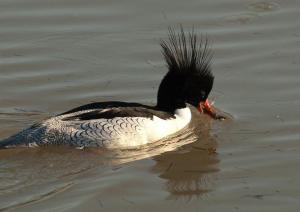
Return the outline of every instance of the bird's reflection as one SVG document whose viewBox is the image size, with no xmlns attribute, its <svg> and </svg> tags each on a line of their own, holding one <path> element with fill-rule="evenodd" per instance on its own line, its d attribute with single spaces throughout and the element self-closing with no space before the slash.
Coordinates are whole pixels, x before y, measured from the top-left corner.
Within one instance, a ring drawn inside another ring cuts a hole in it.
<svg viewBox="0 0 300 212">
<path fill-rule="evenodd" d="M 217 143 L 213 136 L 211 136 L 211 128 L 212 120 L 206 116 L 202 115 L 200 116 L 194 116 L 192 124 L 179 134 L 156 143 L 138 148 L 140 149 L 122 150 L 114 151 L 112 158 L 113 164 L 121 164 L 146 158 L 153 158 L 155 164 L 151 169 L 152 172 L 158 174 L 159 177 L 166 180 L 165 186 L 166 190 L 170 193 L 169 198 L 173 199 L 184 198 L 188 200 L 195 197 L 199 197 L 207 193 L 213 189 L 214 179 L 218 170 L 218 164 L 219 162 L 216 151 L 217 147 Z"/>
<path fill-rule="evenodd" d="M 218 170 L 218 166 L 219 160 L 216 153 L 217 143 L 215 139 L 210 134 L 210 126 L 211 124 L 209 120 L 201 117 L 201 119 L 195 120 L 193 122 L 195 134 L 197 135 L 195 142 L 183 146 L 174 151 L 165 153 L 154 157 L 156 163 L 154 167 L 152 168 L 153 172 L 158 173 L 160 177 L 166 180 L 165 188 L 170 193 L 169 198 L 172 199 L 176 199 L 183 198 L 190 201 L 193 198 L 197 198 L 207 193 L 212 190 L 216 175 L 215 174 Z"/>
<path fill-rule="evenodd" d="M 166 189 L 170 194 L 170 198 L 174 198 L 176 199 L 182 197 L 189 199 L 194 197 L 198 197 L 208 192 L 212 189 L 214 176 L 213 173 L 218 171 L 218 159 L 215 152 L 215 145 L 207 143 L 206 144 L 202 144 L 203 141 L 194 143 L 180 148 L 181 150 L 166 153 L 155 157 L 156 164 L 152 170 L 157 173 L 158 173 L 160 177 L 166 180 Z"/>
</svg>

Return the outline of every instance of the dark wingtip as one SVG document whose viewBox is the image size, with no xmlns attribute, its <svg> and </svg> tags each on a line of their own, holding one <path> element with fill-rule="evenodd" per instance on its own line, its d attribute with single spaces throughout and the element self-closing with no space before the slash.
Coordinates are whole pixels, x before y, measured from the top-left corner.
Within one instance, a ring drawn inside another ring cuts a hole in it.
<svg viewBox="0 0 300 212">
<path fill-rule="evenodd" d="M 184 32 L 183 26 L 180 26 L 180 30 L 177 34 L 174 29 L 175 28 L 170 27 L 168 28 L 169 32 L 168 39 L 164 40 L 161 40 L 162 54 L 163 54 L 169 69 L 169 71 L 174 72 L 183 73 L 181 74 L 188 73 L 193 74 L 200 75 L 211 78 L 213 80 L 214 77 L 211 70 L 212 51 L 210 47 L 208 37 L 203 35 L 197 36 L 193 29 L 189 32 Z"/>
</svg>

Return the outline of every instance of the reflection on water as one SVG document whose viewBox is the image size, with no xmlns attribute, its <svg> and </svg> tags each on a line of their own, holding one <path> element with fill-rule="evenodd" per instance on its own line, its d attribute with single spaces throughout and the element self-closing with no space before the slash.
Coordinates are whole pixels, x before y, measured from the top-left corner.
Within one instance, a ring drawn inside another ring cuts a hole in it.
<svg viewBox="0 0 300 212">
<path fill-rule="evenodd" d="M 142 146 L 136 149 L 110 151 L 110 163 L 115 166 L 133 161 L 152 157 L 156 164 L 151 168 L 151 172 L 155 173 L 161 178 L 165 180 L 165 188 L 169 193 L 169 199 L 174 199 L 183 198 L 189 200 L 193 198 L 197 198 L 205 194 L 213 189 L 215 173 L 219 170 L 218 168 L 219 160 L 216 153 L 217 147 L 217 142 L 211 134 L 211 119 L 203 115 L 199 116 L 193 108 L 192 111 L 194 114 L 192 123 L 189 127 L 177 134 L 170 137 L 149 145 Z M 97 150 L 94 149 L 90 151 L 96 152 Z M 223 113 L 221 113 L 225 116 L 230 117 Z"/>
<path fill-rule="evenodd" d="M 217 143 L 215 139 L 210 134 L 210 127 L 203 127 L 201 131 L 197 133 L 198 139 L 193 143 L 180 147 L 177 151 L 169 152 L 153 157 L 156 163 L 152 170 L 154 172 L 158 174 L 162 178 L 166 180 L 165 188 L 170 194 L 168 199 L 175 199 L 182 198 L 186 200 L 189 200 L 193 198 L 197 198 L 212 190 L 214 182 L 214 176 L 212 173 L 218 172 L 218 166 L 219 160 L 216 153 Z"/>
<path fill-rule="evenodd" d="M 108 155 L 108 159 L 111 165 L 117 165 L 126 163 L 147 158 L 150 158 L 162 154 L 166 152 L 173 151 L 182 146 L 196 141 L 198 139 L 194 133 L 194 129 L 189 127 L 188 127 L 176 134 L 163 139 L 154 143 L 140 146 L 136 148 L 124 149 L 113 149 L 107 150 Z M 94 149 L 88 150 L 96 153 L 100 150 Z"/>
<path fill-rule="evenodd" d="M 194 197 L 199 197 L 204 194 L 212 190 L 213 182 L 213 178 L 211 178 L 210 173 L 219 171 L 217 166 L 219 161 L 217 157 L 215 152 L 210 150 L 215 148 L 213 144 L 207 144 L 213 147 L 203 147 L 197 143 L 197 144 L 190 145 L 184 148 L 183 152 L 172 152 L 161 155 L 156 157 L 155 159 L 157 163 L 153 168 L 153 171 L 158 172 L 160 177 L 167 180 L 166 184 L 166 188 L 169 193 L 170 191 L 170 198 L 173 199 L 183 198 L 190 199 Z"/>
<path fill-rule="evenodd" d="M 182 198 L 186 200 L 190 200 L 193 198 L 198 198 L 207 193 L 213 189 L 215 174 L 219 170 L 218 166 L 219 162 L 216 151 L 217 149 L 217 142 L 211 134 L 211 121 L 209 117 L 201 116 L 194 114 L 191 126 L 178 134 L 153 144 L 141 147 L 139 149 L 135 149 L 119 151 L 115 151 L 111 161 L 113 165 L 116 165 L 140 159 L 152 157 L 156 163 L 151 169 L 152 172 L 158 174 L 159 177 L 165 180 L 165 189 L 170 193 L 168 199 L 177 199 Z M 228 114 L 221 113 L 225 116 Z"/>
</svg>

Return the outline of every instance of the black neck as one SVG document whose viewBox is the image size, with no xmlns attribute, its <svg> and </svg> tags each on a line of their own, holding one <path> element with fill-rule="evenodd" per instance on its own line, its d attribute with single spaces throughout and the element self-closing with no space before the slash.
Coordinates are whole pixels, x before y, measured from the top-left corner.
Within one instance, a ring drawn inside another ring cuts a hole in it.
<svg viewBox="0 0 300 212">
<path fill-rule="evenodd" d="M 177 75 L 169 71 L 163 79 L 159 87 L 157 98 L 157 108 L 164 111 L 171 112 L 173 113 L 176 109 L 185 108 L 186 106 L 185 101 L 183 95 L 183 84 L 184 78 Z"/>
</svg>

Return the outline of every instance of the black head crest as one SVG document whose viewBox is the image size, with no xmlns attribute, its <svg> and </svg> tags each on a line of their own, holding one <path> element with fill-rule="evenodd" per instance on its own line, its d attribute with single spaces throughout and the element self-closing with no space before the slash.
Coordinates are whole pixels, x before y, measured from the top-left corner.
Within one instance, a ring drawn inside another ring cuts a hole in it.
<svg viewBox="0 0 300 212">
<path fill-rule="evenodd" d="M 214 79 L 211 69 L 212 52 L 209 47 L 209 43 L 207 37 L 199 36 L 196 35 L 193 29 L 191 32 L 185 33 L 182 27 L 180 28 L 180 32 L 177 33 L 169 26 L 169 35 L 167 40 L 162 40 L 161 42 L 162 52 L 166 61 L 169 71 L 167 75 L 172 76 L 173 84 L 177 81 L 175 86 L 170 83 L 173 90 L 177 89 L 177 97 L 182 99 L 186 102 L 196 106 L 202 101 L 206 100 L 212 88 Z M 172 77 L 166 77 L 166 79 L 170 79 Z"/>
<path fill-rule="evenodd" d="M 174 29 L 169 26 L 169 35 L 168 40 L 162 40 L 160 44 L 162 48 L 162 52 L 167 63 L 170 72 L 176 72 L 179 74 L 185 74 L 200 75 L 200 76 L 213 78 L 211 70 L 211 66 L 212 52 L 209 46 L 207 37 L 204 38 L 203 36 L 198 37 L 194 32 L 194 30 L 186 34 L 181 26 L 179 33 L 175 33 Z"/>
</svg>

